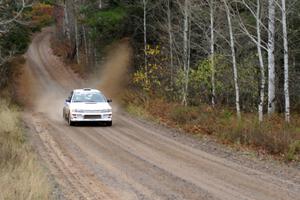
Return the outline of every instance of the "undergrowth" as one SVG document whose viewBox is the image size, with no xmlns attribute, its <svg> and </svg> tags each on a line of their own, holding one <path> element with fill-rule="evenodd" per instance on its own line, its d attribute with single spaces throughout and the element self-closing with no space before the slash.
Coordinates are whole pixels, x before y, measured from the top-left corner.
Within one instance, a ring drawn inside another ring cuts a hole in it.
<svg viewBox="0 0 300 200">
<path fill-rule="evenodd" d="M 282 116 L 265 117 L 264 122 L 258 123 L 256 113 L 243 113 L 242 121 L 237 120 L 234 111 L 224 108 L 213 108 L 207 105 L 197 106 L 189 106 L 185 107 L 180 104 L 172 102 L 171 103 L 161 99 L 153 99 L 146 101 L 140 101 L 137 99 L 132 99 L 132 95 L 125 95 L 123 99 L 128 108 L 128 112 L 138 116 L 149 116 L 170 127 L 177 128 L 189 133 L 197 135 L 211 135 L 221 142 L 223 143 L 252 148 L 264 153 L 279 156 L 285 160 L 294 161 L 300 161 L 300 116 L 294 115 L 292 122 L 288 125 L 285 123 Z"/>
<path fill-rule="evenodd" d="M 87 70 L 83 63 L 79 64 L 74 61 L 75 57 L 75 54 L 73 55 L 72 49 L 67 41 L 62 41 L 54 37 L 51 37 L 51 48 L 53 52 L 54 55 L 62 59 L 62 61 L 68 65 L 72 70 L 75 73 L 79 76 L 83 78 L 85 78 L 87 74 Z M 86 56 L 82 50 L 81 49 L 80 56 L 81 56 L 80 59 L 83 60 L 85 56 Z"/>
<path fill-rule="evenodd" d="M 30 147 L 26 142 L 20 120 L 19 113 L 16 108 L 11 107 L 4 101 L 0 101 L 0 192 L 0 199 L 39 199 L 50 199 L 50 194 L 51 190 L 45 171 L 39 164 L 35 155 Z"/>
</svg>

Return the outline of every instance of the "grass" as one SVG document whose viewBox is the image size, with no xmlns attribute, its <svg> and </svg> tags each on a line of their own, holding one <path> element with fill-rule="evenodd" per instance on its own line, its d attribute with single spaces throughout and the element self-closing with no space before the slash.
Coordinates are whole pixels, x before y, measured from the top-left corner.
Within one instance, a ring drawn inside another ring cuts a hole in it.
<svg viewBox="0 0 300 200">
<path fill-rule="evenodd" d="M 128 112 L 134 115 L 135 116 L 143 118 L 145 118 L 145 119 L 149 117 L 149 116 L 144 108 L 142 108 L 142 107 L 131 104 L 129 104 L 126 108 L 127 112 Z"/>
<path fill-rule="evenodd" d="M 36 156 L 30 147 L 26 142 L 26 139 L 24 135 L 24 131 L 21 126 L 19 113 L 16 108 L 13 108 L 4 101 L 0 101 L 0 191 L 0 199 L 39 199 L 50 199 L 51 188 L 46 174 L 44 170 L 37 160 Z"/>
<path fill-rule="evenodd" d="M 177 128 L 201 138 L 200 135 L 210 135 L 222 143 L 253 149 L 263 153 L 273 155 L 281 159 L 291 161 L 300 161 L 300 116 L 294 115 L 292 122 L 288 125 L 285 123 L 282 116 L 278 116 L 266 117 L 263 123 L 258 123 L 256 113 L 243 113 L 243 117 L 241 121 L 237 120 L 234 112 L 229 109 L 219 108 L 214 109 L 207 105 L 197 106 L 191 106 L 185 107 L 177 103 L 171 102 L 167 102 L 161 99 L 152 99 L 147 102 L 141 101 L 139 102 L 135 99 L 129 99 L 125 96 L 123 101 L 127 102 L 127 111 L 137 116 L 144 116 L 148 119 L 154 118 L 159 120 L 163 124 L 173 128 Z M 132 98 L 132 94 L 128 96 Z"/>
<path fill-rule="evenodd" d="M 287 154 L 287 159 L 291 161 L 292 160 L 298 160 L 299 162 L 300 158 L 300 140 L 298 140 L 294 141 L 294 142 L 290 144 L 288 153 Z"/>
</svg>

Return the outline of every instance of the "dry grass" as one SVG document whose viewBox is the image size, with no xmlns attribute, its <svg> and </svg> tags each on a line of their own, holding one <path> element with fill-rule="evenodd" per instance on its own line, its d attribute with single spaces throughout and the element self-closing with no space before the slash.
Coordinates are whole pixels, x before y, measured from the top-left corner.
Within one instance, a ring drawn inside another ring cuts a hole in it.
<svg viewBox="0 0 300 200">
<path fill-rule="evenodd" d="M 263 124 L 258 123 L 256 113 L 244 113 L 241 121 L 236 119 L 234 111 L 222 108 L 214 109 L 206 105 L 195 107 L 185 107 L 177 103 L 169 103 L 160 99 L 152 99 L 146 103 L 140 101 L 135 104 L 131 103 L 137 100 L 130 100 L 125 97 L 125 102 L 129 102 L 128 111 L 134 114 L 138 111 L 138 116 L 141 115 L 152 116 L 152 118 L 158 119 L 161 123 L 174 128 L 178 128 L 186 132 L 197 135 L 202 134 L 211 135 L 219 140 L 220 142 L 237 146 L 255 149 L 261 153 L 271 154 L 286 160 L 291 160 L 300 161 L 300 116 L 293 115 L 293 119 L 291 124 L 287 125 L 284 121 L 282 116 L 274 116 L 271 118 L 266 118 Z"/>
<path fill-rule="evenodd" d="M 44 170 L 39 164 L 35 155 L 25 140 L 19 119 L 19 114 L 17 110 L 8 106 L 6 102 L 0 100 L 0 192 L 0 199 L 50 199 L 51 188 Z"/>
</svg>

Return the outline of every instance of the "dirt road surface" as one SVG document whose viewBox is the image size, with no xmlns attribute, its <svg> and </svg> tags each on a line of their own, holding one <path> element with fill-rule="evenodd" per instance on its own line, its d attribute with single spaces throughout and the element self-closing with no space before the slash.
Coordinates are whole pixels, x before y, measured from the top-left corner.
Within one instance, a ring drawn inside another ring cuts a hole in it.
<svg viewBox="0 0 300 200">
<path fill-rule="evenodd" d="M 57 197 L 63 199 L 172 199 L 183 199 L 208 200 L 212 199 L 233 200 L 248 200 L 252 199 L 261 200 L 300 200 L 299 171 L 295 171 L 293 180 L 269 174 L 203 151 L 190 145 L 167 136 L 164 128 L 157 128 L 130 117 L 118 110 L 114 109 L 114 123 L 112 127 L 83 126 L 69 127 L 62 117 L 62 107 L 65 98 L 72 89 L 86 86 L 82 80 L 72 73 L 58 58 L 54 56 L 50 47 L 50 38 L 53 30 L 48 28 L 35 36 L 26 55 L 28 69 L 34 78 L 35 86 L 32 93 L 36 98 L 32 103 L 33 107 L 26 112 L 24 118 L 30 130 L 30 137 L 38 152 L 55 180 L 62 194 Z"/>
</svg>

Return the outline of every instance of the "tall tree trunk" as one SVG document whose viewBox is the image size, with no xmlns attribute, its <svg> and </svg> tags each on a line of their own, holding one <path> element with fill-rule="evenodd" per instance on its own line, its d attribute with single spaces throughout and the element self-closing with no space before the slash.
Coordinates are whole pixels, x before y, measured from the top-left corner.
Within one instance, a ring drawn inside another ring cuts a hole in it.
<svg viewBox="0 0 300 200">
<path fill-rule="evenodd" d="M 289 63 L 288 44 L 287 23 L 286 14 L 286 1 L 284 0 L 282 0 L 282 22 L 283 34 L 284 52 L 284 87 L 285 105 L 285 118 L 286 122 L 290 123 L 290 108 L 289 89 Z"/>
<path fill-rule="evenodd" d="M 77 64 L 80 64 L 80 60 L 79 45 L 79 33 L 77 21 L 76 16 L 74 21 L 75 29 L 75 40 L 76 50 L 76 54 Z"/>
<path fill-rule="evenodd" d="M 189 31 L 190 27 L 189 22 L 189 9 L 188 0 L 185 0 L 184 7 L 184 20 L 183 43 L 184 59 L 183 57 L 184 73 L 184 80 L 183 91 L 182 104 L 186 106 L 187 104 L 188 83 L 189 81 L 189 51 Z"/>
<path fill-rule="evenodd" d="M 65 20 L 66 16 L 66 6 L 64 1 L 63 4 L 63 14 L 62 29 L 63 37 L 65 37 L 66 33 L 66 18 Z"/>
<path fill-rule="evenodd" d="M 89 63 L 88 48 L 87 39 L 86 34 L 86 30 L 84 25 L 82 25 L 83 35 L 84 42 L 85 52 L 85 64 L 88 65 Z"/>
<path fill-rule="evenodd" d="M 145 69 L 146 77 L 148 77 L 148 69 L 147 52 L 147 1 L 145 0 L 143 0 L 143 20 L 144 36 L 144 61 Z"/>
<path fill-rule="evenodd" d="M 225 7 L 228 23 L 230 38 L 230 43 L 232 58 L 233 69 L 234 75 L 235 94 L 236 98 L 236 106 L 237 116 L 239 120 L 241 118 L 240 107 L 239 87 L 238 82 L 238 76 L 236 59 L 235 46 L 234 40 L 234 36 L 232 26 L 231 18 L 230 14 L 230 10 L 227 4 L 226 0 L 223 0 Z"/>
<path fill-rule="evenodd" d="M 93 50 L 94 46 L 93 47 L 92 42 L 90 38 L 88 38 L 88 49 L 89 61 L 89 65 L 90 67 L 94 66 L 93 67 L 95 66 L 95 63 L 94 60 L 95 62 Z"/>
<path fill-rule="evenodd" d="M 99 0 L 98 8 L 101 9 L 102 9 L 103 5 L 102 4 L 102 0 Z"/>
<path fill-rule="evenodd" d="M 94 53 L 93 51 L 94 55 L 94 62 L 95 66 L 98 66 L 98 55 L 97 50 L 94 45 Z"/>
<path fill-rule="evenodd" d="M 214 60 L 215 54 L 214 41 L 215 43 L 214 34 L 214 0 L 211 0 L 210 3 L 210 23 L 211 39 L 210 44 L 211 42 L 211 77 L 212 93 L 212 97 L 211 101 L 213 108 L 215 105 L 215 96 L 216 98 L 215 89 L 215 64 Z"/>
<path fill-rule="evenodd" d="M 260 25 L 261 21 L 260 15 L 261 9 L 260 0 L 257 0 L 257 4 L 256 21 L 257 39 L 257 48 L 259 60 L 260 68 L 261 79 L 260 92 L 260 101 L 258 106 L 259 120 L 261 123 L 263 120 L 263 115 L 264 99 L 265 93 L 264 95 L 265 85 L 265 70 L 261 46 L 261 23 Z"/>
<path fill-rule="evenodd" d="M 65 34 L 70 42 L 71 39 L 69 27 L 69 19 L 67 5 L 65 0 L 64 2 L 64 15 L 63 26 L 64 36 Z"/>
<path fill-rule="evenodd" d="M 169 53 L 170 59 L 171 75 L 171 87 L 173 87 L 173 81 L 174 69 L 173 46 L 173 41 L 172 26 L 171 9 L 171 0 L 167 0 L 167 15 L 168 27 L 169 43 Z"/>
<path fill-rule="evenodd" d="M 268 30 L 268 114 L 273 114 L 275 111 L 275 60 L 274 56 L 275 44 L 275 0 L 269 0 L 268 11 L 269 9 Z"/>
</svg>

